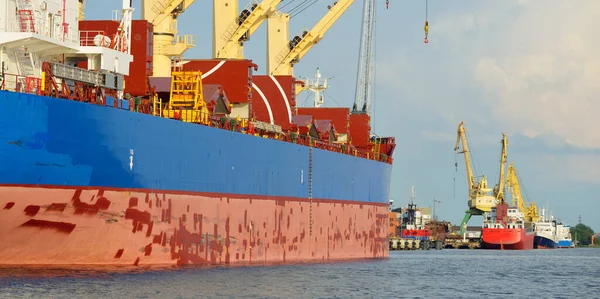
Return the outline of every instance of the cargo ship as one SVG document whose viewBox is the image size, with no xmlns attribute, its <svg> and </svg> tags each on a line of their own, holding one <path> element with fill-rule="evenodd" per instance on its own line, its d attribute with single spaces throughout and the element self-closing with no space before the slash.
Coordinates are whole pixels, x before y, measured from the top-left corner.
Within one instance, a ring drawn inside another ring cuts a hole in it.
<svg viewBox="0 0 600 299">
<path fill-rule="evenodd" d="M 574 247 L 570 230 L 570 225 L 566 225 L 562 223 L 558 223 L 557 226 L 558 241 L 557 246 L 559 248 L 569 248 Z"/>
<path fill-rule="evenodd" d="M 525 221 L 524 214 L 516 207 L 510 207 L 505 203 L 499 203 L 488 212 L 484 214 L 484 221 L 482 229 L 482 248 L 487 249 L 528 250 L 533 249 L 534 239 L 534 231 L 531 223 Z"/>
<path fill-rule="evenodd" d="M 507 161 L 507 150 L 508 140 L 506 135 L 503 132 L 501 157 L 500 162 L 500 173 L 498 183 L 493 190 L 495 201 L 498 203 L 487 212 L 482 213 L 484 217 L 481 235 L 481 244 L 484 249 L 495 249 L 528 250 L 534 248 L 534 239 L 535 235 L 534 224 L 538 219 L 536 203 L 530 202 L 526 205 L 524 197 L 520 190 L 520 180 L 513 162 L 510 163 L 505 178 L 505 165 Z M 511 195 L 512 201 L 512 205 L 508 205 L 505 193 Z"/>
<path fill-rule="evenodd" d="M 546 215 L 546 208 L 541 208 L 541 216 L 539 220 L 534 223 L 535 230 L 534 243 L 534 249 L 554 249 L 557 247 L 558 237 L 558 233 L 556 220 L 551 216 Z"/>
<path fill-rule="evenodd" d="M 167 72 L 171 77 L 157 76 L 157 50 L 152 48 L 157 38 L 169 38 L 146 20 L 131 20 L 131 1 L 125 0 L 120 21 L 88 21 L 81 18 L 82 0 L 9 0 L 0 6 L 0 32 L 2 71 L 0 101 L 0 265 L 212 265 L 308 262 L 388 257 L 388 202 L 395 138 L 371 135 L 368 114 L 363 110 L 339 108 L 295 108 L 296 79 L 292 76 L 252 75 L 257 66 L 247 59 L 217 59 L 178 61 Z"/>
</svg>

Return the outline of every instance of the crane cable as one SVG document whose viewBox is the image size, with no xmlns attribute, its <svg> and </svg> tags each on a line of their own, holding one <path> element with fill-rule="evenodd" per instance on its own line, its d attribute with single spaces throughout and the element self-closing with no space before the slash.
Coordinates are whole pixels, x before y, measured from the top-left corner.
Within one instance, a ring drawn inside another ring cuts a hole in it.
<svg viewBox="0 0 600 299">
<path fill-rule="evenodd" d="M 292 8 L 288 11 L 286 12 L 291 15 L 290 19 L 296 16 L 301 13 L 308 8 L 315 4 L 318 0 L 303 0 L 303 1 Z M 283 6 L 284 7 L 292 3 L 290 2 Z"/>
<path fill-rule="evenodd" d="M 455 156 L 455 162 L 454 164 L 455 168 L 455 172 L 453 180 L 453 199 L 456 199 L 456 178 L 458 166 L 458 153 L 456 153 Z"/>
<path fill-rule="evenodd" d="M 425 24 L 424 28 L 425 34 L 424 43 L 427 44 L 429 40 L 428 39 L 428 31 L 429 27 L 428 22 L 428 0 L 425 0 L 426 7 L 425 12 Z"/>
</svg>

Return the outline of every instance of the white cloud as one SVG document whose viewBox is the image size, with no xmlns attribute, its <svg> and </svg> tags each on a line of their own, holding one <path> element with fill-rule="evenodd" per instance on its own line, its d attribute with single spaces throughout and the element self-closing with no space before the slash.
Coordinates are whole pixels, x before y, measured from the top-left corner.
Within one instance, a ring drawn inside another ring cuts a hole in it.
<svg viewBox="0 0 600 299">
<path fill-rule="evenodd" d="M 596 166 L 600 165 L 600 155 L 594 154 L 576 154 L 562 155 L 540 154 L 542 155 L 531 156 L 529 161 L 534 166 L 532 172 L 538 173 L 541 177 L 542 181 L 555 186 L 559 185 L 563 185 L 567 186 L 573 182 L 584 182 L 600 184 L 600 168 Z M 520 167 L 515 163 L 517 169 Z"/>
<path fill-rule="evenodd" d="M 600 25 L 600 0 L 567 1 L 555 0 L 504 0 L 464 3 L 447 12 L 452 5 L 437 9 L 437 14 L 430 15 L 430 43 L 425 48 L 391 43 L 383 61 L 379 60 L 378 81 L 394 91 L 401 98 L 390 105 L 391 109 L 404 109 L 408 106 L 435 114 L 443 121 L 456 124 L 463 120 L 470 126 L 495 136 L 503 132 L 509 135 L 520 134 L 530 137 L 549 134 L 558 136 L 561 142 L 581 148 L 600 149 L 600 40 L 596 33 Z"/>
<path fill-rule="evenodd" d="M 412 29 L 398 32 L 390 29 L 387 36 L 400 36 L 380 43 L 378 61 L 378 82 L 393 95 L 393 99 L 378 116 L 399 121 L 395 116 L 401 111 L 410 111 L 405 116 L 411 124 L 417 123 L 421 126 L 416 137 L 429 141 L 442 141 L 454 144 L 456 128 L 460 121 L 464 121 L 478 157 L 481 148 L 495 148 L 499 151 L 502 131 L 507 134 L 510 142 L 514 136 L 521 135 L 541 140 L 540 144 L 535 143 L 536 153 L 523 153 L 515 162 L 519 168 L 536 170 L 526 173 L 526 180 L 566 186 L 573 182 L 600 183 L 600 155 L 596 149 L 600 149 L 600 40 L 596 33 L 600 25 L 600 0 L 567 1 L 553 0 L 499 0 L 495 1 L 458 1 L 436 6 L 436 12 L 429 15 L 430 29 L 430 43 L 425 46 L 418 42 L 422 31 Z M 494 173 L 496 159 L 480 162 L 491 167 L 488 176 Z M 566 154 L 573 146 L 578 154 Z M 517 143 L 511 144 L 508 149 L 517 148 Z M 403 122 L 398 127 L 407 127 Z"/>
<path fill-rule="evenodd" d="M 493 109 L 491 113 L 496 121 L 511 132 L 517 132 L 532 137 L 545 133 L 552 133 L 562 137 L 565 143 L 582 148 L 600 148 L 600 54 L 600 40 L 594 37 L 592 29 L 600 27 L 600 1 L 591 0 L 574 3 L 565 1 L 527 1 L 527 5 L 520 8 L 520 14 L 518 18 L 510 20 L 505 10 L 497 8 L 497 14 L 491 14 L 491 23 L 503 28 L 495 34 L 487 48 L 490 54 L 483 51 L 471 58 L 475 64 L 473 77 L 484 88 L 487 100 L 491 100 Z M 493 6 L 499 6 L 497 2 Z"/>
</svg>

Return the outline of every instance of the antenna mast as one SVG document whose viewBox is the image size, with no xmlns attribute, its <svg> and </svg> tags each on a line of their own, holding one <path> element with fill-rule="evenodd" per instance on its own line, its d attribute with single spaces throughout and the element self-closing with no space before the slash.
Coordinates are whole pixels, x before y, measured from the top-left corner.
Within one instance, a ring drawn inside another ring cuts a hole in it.
<svg viewBox="0 0 600 299">
<path fill-rule="evenodd" d="M 304 81 L 306 85 L 306 89 L 314 93 L 314 108 L 318 108 L 324 104 L 324 98 L 323 93 L 326 89 L 330 87 L 327 83 L 328 79 L 333 79 L 330 77 L 326 77 L 322 81 L 319 68 L 317 68 L 316 73 L 314 79 L 305 78 Z"/>
<path fill-rule="evenodd" d="M 132 6 L 132 0 L 123 0 L 122 11 L 122 16 L 120 24 L 118 28 L 116 37 L 114 43 L 115 41 L 114 49 L 129 54 L 131 53 L 131 33 L 132 15 L 134 10 Z"/>
</svg>

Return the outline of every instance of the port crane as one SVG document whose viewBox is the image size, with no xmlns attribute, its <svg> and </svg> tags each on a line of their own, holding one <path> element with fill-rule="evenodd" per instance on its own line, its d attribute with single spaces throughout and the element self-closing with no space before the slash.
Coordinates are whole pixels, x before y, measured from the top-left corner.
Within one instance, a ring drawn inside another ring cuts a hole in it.
<svg viewBox="0 0 600 299">
<path fill-rule="evenodd" d="M 508 168 L 507 178 L 506 182 L 511 194 L 512 200 L 512 205 L 518 207 L 519 210 L 524 213 L 525 221 L 530 222 L 535 222 L 539 220 L 540 216 L 539 217 L 537 206 L 535 202 L 528 202 L 526 203 L 522 194 L 519 181 L 520 181 L 513 161 Z"/>
<path fill-rule="evenodd" d="M 214 0 L 213 9 L 214 20 L 213 29 L 213 58 L 220 58 L 241 59 L 244 57 L 243 52 L 243 45 L 268 17 L 276 12 L 276 7 L 283 0 L 264 0 L 258 4 L 256 1 L 250 1 L 246 7 L 240 12 L 238 12 L 238 0 L 225 1 L 219 0 Z"/>
<path fill-rule="evenodd" d="M 153 24 L 154 28 L 153 43 L 153 76 L 158 77 L 171 77 L 171 72 L 173 57 L 181 57 L 185 51 L 195 46 L 195 36 L 188 34 L 182 36 L 178 35 L 177 24 L 177 18 L 193 4 L 196 0 L 142 0 L 142 19 L 146 20 Z"/>
<path fill-rule="evenodd" d="M 468 204 L 469 209 L 466 211 L 460 227 L 460 233 L 464 235 L 468 222 L 473 215 L 482 215 L 486 212 L 490 212 L 492 207 L 496 206 L 496 197 L 488 193 L 493 190 L 489 188 L 485 175 L 482 175 L 480 181 L 476 181 L 476 177 L 472 168 L 472 163 L 468 146 L 466 130 L 464 126 L 464 122 L 461 122 L 458 127 L 457 134 L 457 138 L 454 150 L 459 154 L 464 154 L 465 166 L 467 179 L 469 199 Z M 505 144 L 503 144 L 504 149 Z"/>
</svg>

